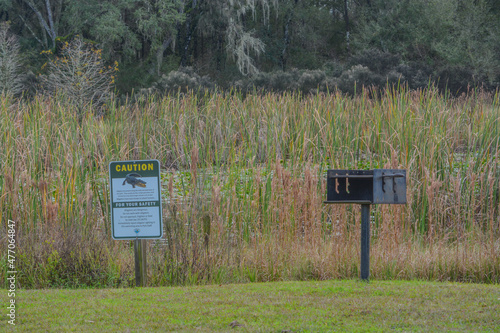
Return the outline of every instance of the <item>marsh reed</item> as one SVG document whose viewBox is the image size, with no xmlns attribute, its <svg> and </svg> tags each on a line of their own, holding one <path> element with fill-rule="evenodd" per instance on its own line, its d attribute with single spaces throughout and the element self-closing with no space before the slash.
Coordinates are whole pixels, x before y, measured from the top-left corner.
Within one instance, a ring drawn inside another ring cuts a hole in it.
<svg viewBox="0 0 500 333">
<path fill-rule="evenodd" d="M 355 205 L 323 205 L 326 194 L 326 170 L 331 168 L 348 169 L 403 168 L 408 170 L 408 204 L 404 206 L 372 206 L 372 277 L 378 279 L 421 279 L 500 283 L 500 169 L 498 165 L 500 140 L 500 96 L 474 91 L 460 97 L 443 96 L 432 88 L 417 91 L 389 88 L 381 92 L 367 90 L 354 98 L 336 92 L 306 96 L 295 93 L 241 95 L 237 93 L 200 94 L 196 93 L 149 97 L 110 105 L 104 116 L 96 116 L 90 108 L 83 117 L 61 96 L 53 98 L 38 97 L 30 101 L 16 100 L 4 95 L 0 100 L 0 214 L 4 231 L 10 218 L 18 223 L 18 264 L 20 288 L 28 288 L 133 285 L 133 256 L 130 242 L 111 240 L 107 168 L 110 161 L 136 159 L 159 159 L 162 169 L 165 239 L 149 243 L 149 280 L 152 285 L 162 285 L 308 279 L 354 278 L 358 276 L 359 258 L 359 207 Z M 1 281 L 5 282 L 6 256 L 1 254 Z M 0 243 L 6 249 L 5 231 Z"/>
</svg>

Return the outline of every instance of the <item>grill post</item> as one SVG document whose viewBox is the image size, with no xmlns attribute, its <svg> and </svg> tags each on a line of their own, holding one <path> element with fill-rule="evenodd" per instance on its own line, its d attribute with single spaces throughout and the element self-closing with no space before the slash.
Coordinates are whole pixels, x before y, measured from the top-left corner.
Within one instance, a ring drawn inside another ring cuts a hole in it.
<svg viewBox="0 0 500 333">
<path fill-rule="evenodd" d="M 369 280 L 369 275 L 370 257 L 369 259 L 370 251 L 370 204 L 362 204 L 361 207 L 361 253 L 360 276 L 361 280 L 368 282 Z"/>
</svg>

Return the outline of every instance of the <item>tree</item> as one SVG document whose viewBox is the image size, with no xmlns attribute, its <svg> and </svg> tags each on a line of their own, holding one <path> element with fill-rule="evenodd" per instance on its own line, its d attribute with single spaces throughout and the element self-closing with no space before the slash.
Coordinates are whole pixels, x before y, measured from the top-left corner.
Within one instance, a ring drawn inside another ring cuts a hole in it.
<svg viewBox="0 0 500 333">
<path fill-rule="evenodd" d="M 136 20 L 134 13 L 137 4 L 137 0 L 105 0 L 101 1 L 89 0 L 69 1 L 63 21 L 69 35 L 81 35 L 102 45 L 102 56 L 106 59 L 117 59 L 120 63 L 125 62 L 134 61 L 141 58 L 137 52 L 142 49 L 143 45 L 140 34 L 137 31 Z"/>
<path fill-rule="evenodd" d="M 17 95 L 21 93 L 23 89 L 23 80 L 21 72 L 22 66 L 19 53 L 20 47 L 17 38 L 9 32 L 9 27 L 8 23 L 2 23 L 0 26 L 0 91 L 3 93 L 9 93 L 15 95 Z"/>
<path fill-rule="evenodd" d="M 500 28 L 498 16 L 493 9 L 491 1 L 483 0 L 472 1 L 450 0 L 419 0 L 403 2 L 396 0 L 374 0 L 371 7 L 367 7 L 362 20 L 358 21 L 358 29 L 353 39 L 358 50 L 373 48 L 400 55 L 407 61 L 416 61 L 432 65 L 438 74 L 443 68 L 448 72 L 454 68 L 471 72 L 471 80 L 486 76 L 491 83 L 499 74 L 500 60 L 497 54 L 500 46 L 500 40 L 498 32 Z"/>
<path fill-rule="evenodd" d="M 178 27 L 185 19 L 184 9 L 180 0 L 138 0 L 138 7 L 135 11 L 134 14 L 137 19 L 137 24 L 139 32 L 151 43 L 151 52 L 156 54 L 157 73 L 159 76 L 163 60 L 163 54 L 168 47 L 175 42 Z"/>
<path fill-rule="evenodd" d="M 263 23 L 267 24 L 269 20 L 270 10 L 271 6 L 277 6 L 276 0 L 258 0 L 254 1 L 236 0 L 224 0 L 226 1 L 213 0 L 202 2 L 199 9 L 203 14 L 199 17 L 198 30 L 202 35 L 219 35 L 218 43 L 219 48 L 222 43 L 221 39 L 224 39 L 226 52 L 236 63 L 238 70 L 244 75 L 251 75 L 257 73 L 258 69 L 255 65 L 253 55 L 258 56 L 264 52 L 265 46 L 261 39 L 255 36 L 255 31 L 248 31 L 245 26 L 246 15 L 250 14 L 255 21 L 258 7 L 259 5 L 261 10 Z"/>
<path fill-rule="evenodd" d="M 91 44 L 84 41 L 81 37 L 77 36 L 73 41 L 64 43 L 61 50 L 61 57 L 56 57 L 47 62 L 48 76 L 43 77 L 43 82 L 48 92 L 52 94 L 62 93 L 75 104 L 79 112 L 81 112 L 90 105 L 97 107 L 101 107 L 110 97 L 111 93 L 111 89 L 114 83 L 114 74 L 118 69 L 118 63 L 115 62 L 114 67 L 105 65 L 101 55 L 102 50 L 96 48 Z M 45 52 L 51 55 L 51 50 Z"/>
</svg>

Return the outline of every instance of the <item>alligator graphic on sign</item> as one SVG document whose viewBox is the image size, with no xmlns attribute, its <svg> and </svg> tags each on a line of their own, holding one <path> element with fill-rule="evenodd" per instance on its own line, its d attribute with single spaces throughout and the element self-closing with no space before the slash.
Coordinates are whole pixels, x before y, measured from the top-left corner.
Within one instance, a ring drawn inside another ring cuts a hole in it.
<svg viewBox="0 0 500 333">
<path fill-rule="evenodd" d="M 125 185 L 126 183 L 131 184 L 134 189 L 136 185 L 137 186 L 144 188 L 146 187 L 146 182 L 143 180 L 137 178 L 143 177 L 140 174 L 136 173 L 129 173 L 131 174 L 127 174 L 125 179 L 122 185 Z"/>
</svg>

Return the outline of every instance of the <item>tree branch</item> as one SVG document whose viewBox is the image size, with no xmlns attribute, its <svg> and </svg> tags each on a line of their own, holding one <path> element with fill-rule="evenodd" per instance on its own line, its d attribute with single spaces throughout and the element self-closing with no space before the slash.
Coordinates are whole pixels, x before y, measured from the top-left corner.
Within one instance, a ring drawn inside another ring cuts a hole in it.
<svg viewBox="0 0 500 333">
<path fill-rule="evenodd" d="M 36 40 L 44 47 L 46 48 L 47 47 L 46 43 L 44 43 L 38 38 L 29 25 L 24 19 L 21 15 L 18 15 L 21 20 L 22 20 L 24 24 L 28 29 Z"/>
<path fill-rule="evenodd" d="M 47 33 L 51 38 L 53 45 L 51 46 L 55 47 L 55 32 L 53 32 L 43 17 L 42 14 L 31 1 L 25 0 L 23 0 L 33 11 L 37 17 L 39 19 L 40 23 Z M 52 14 L 50 7 L 50 5 L 49 0 L 46 0 L 46 5 L 49 4 L 48 8 L 50 21 L 52 21 Z M 53 26 L 53 22 L 52 22 L 52 26 Z"/>
</svg>

